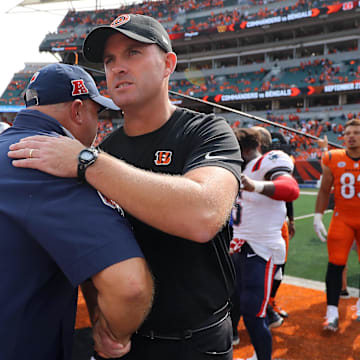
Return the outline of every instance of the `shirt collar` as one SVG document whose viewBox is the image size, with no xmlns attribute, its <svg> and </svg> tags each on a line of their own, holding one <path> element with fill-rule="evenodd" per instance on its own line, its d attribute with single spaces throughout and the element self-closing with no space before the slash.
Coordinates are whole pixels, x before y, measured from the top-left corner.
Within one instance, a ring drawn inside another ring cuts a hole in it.
<svg viewBox="0 0 360 360">
<path fill-rule="evenodd" d="M 14 122 L 13 126 L 19 128 L 32 129 L 40 131 L 52 132 L 55 134 L 59 134 L 67 136 L 71 138 L 74 138 L 70 131 L 65 128 L 54 118 L 37 110 L 31 109 L 22 109 L 17 115 Z"/>
</svg>

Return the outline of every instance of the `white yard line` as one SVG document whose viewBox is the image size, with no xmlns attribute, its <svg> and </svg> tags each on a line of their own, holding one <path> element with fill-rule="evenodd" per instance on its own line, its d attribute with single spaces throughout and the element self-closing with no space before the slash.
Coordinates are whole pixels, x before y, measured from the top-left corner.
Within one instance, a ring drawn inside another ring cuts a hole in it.
<svg viewBox="0 0 360 360">
<path fill-rule="evenodd" d="M 284 283 L 302 287 L 309 288 L 322 291 L 325 291 L 325 280 L 324 282 L 306 279 L 300 278 L 295 277 L 287 275 L 284 275 L 283 281 Z M 347 287 L 348 291 L 351 297 L 358 297 L 359 295 L 359 289 L 350 287 Z"/>
<path fill-rule="evenodd" d="M 298 220 L 305 219 L 311 217 L 312 217 L 316 214 L 314 213 L 309 214 L 300 216 L 294 218 L 294 220 Z M 332 209 L 328 209 L 327 211 L 326 209 L 324 213 L 328 213 L 333 211 Z"/>
<path fill-rule="evenodd" d="M 303 195 L 310 195 L 317 196 L 317 192 L 304 191 L 300 191 L 300 194 Z"/>
</svg>

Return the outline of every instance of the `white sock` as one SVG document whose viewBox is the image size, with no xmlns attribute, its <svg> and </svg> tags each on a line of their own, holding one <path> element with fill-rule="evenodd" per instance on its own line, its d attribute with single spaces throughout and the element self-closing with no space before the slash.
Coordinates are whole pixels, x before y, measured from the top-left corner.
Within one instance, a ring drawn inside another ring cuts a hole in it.
<svg viewBox="0 0 360 360">
<path fill-rule="evenodd" d="M 332 305 L 328 305 L 327 307 L 326 318 L 329 320 L 333 320 L 331 319 L 337 318 L 339 317 L 338 308 L 337 306 Z"/>
</svg>

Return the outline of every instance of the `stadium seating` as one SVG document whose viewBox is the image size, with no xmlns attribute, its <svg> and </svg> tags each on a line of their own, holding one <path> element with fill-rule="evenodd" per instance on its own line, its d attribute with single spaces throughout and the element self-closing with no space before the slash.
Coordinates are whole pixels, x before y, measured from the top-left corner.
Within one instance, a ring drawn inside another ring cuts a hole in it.
<svg viewBox="0 0 360 360">
<path fill-rule="evenodd" d="M 229 106 L 252 112 L 283 125 L 320 136 L 327 134 L 330 141 L 341 142 L 341 128 L 347 118 L 358 116 L 356 106 L 358 102 L 356 93 L 350 95 L 351 100 L 348 104 L 336 94 L 330 102 L 331 92 L 336 84 L 354 86 L 360 81 L 360 54 L 353 36 L 359 19 L 329 23 L 327 32 L 320 34 L 317 46 L 304 46 L 303 42 L 312 41 L 317 23 L 308 28 L 302 26 L 301 16 L 326 14 L 323 19 L 337 16 L 332 14 L 343 10 L 344 6 L 339 1 L 271 0 L 163 0 L 144 2 L 112 9 L 87 11 L 69 11 L 60 23 L 56 32 L 47 34 L 40 45 L 40 50 L 58 53 L 66 60 L 66 55 L 77 51 L 81 64 L 82 58 L 81 50 L 84 37 L 93 27 L 109 23 L 121 13 L 147 14 L 160 20 L 173 38 L 173 45 L 178 55 L 178 66 L 170 81 L 170 91 L 222 103 L 222 96 L 228 96 Z M 22 94 L 34 69 L 25 69 L 14 75 L 0 99 L 0 105 L 23 105 Z M 283 91 L 298 91 L 304 94 L 330 86 L 329 96 L 303 98 L 299 100 L 290 98 L 275 98 Z M 250 120 L 225 112 L 224 117 L 234 126 L 251 124 Z M 294 138 L 299 142 L 294 148 L 299 155 L 308 150 L 308 143 L 285 131 L 289 141 Z M 96 82 L 101 93 L 106 95 L 106 83 L 104 77 L 96 73 Z M 104 120 L 99 129 L 100 138 L 114 126 Z M 262 20 L 279 21 L 290 16 L 283 28 L 279 25 L 268 25 Z M 262 94 L 264 101 L 246 101 L 254 94 Z M 194 33 L 195 38 L 176 38 L 177 34 L 183 35 L 187 32 Z M 207 42 L 207 34 L 216 34 L 213 42 Z M 280 45 L 291 50 L 276 50 Z M 267 91 L 270 95 L 270 100 L 264 99 Z M 331 41 L 332 37 L 347 40 Z M 322 45 L 322 38 L 330 39 Z M 253 24 L 251 28 L 246 27 L 249 22 Z"/>
</svg>

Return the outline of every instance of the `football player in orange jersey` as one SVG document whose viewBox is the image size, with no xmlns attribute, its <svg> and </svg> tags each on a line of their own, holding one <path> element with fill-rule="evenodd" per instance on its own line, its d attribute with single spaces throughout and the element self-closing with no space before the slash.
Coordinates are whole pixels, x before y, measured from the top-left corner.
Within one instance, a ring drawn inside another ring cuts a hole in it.
<svg viewBox="0 0 360 360">
<path fill-rule="evenodd" d="M 355 237 L 358 245 L 360 244 L 360 219 L 358 215 L 360 208 L 360 119 L 353 119 L 346 123 L 344 129 L 344 135 L 345 149 L 332 150 L 325 153 L 322 158 L 322 165 L 323 173 L 320 187 L 316 202 L 314 221 L 314 227 L 315 231 L 321 240 L 325 242 L 327 236 L 328 258 L 328 265 L 326 277 L 327 309 L 324 325 L 324 330 L 337 331 L 339 315 L 338 312 L 338 305 L 342 282 L 342 273 L 346 263 L 352 245 Z M 322 216 L 324 211 L 327 207 L 331 190 L 334 185 L 334 196 L 335 206 L 328 234 L 322 221 Z"/>
</svg>

